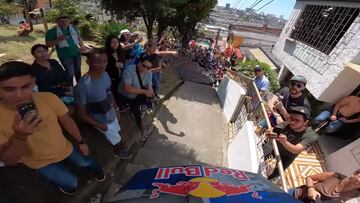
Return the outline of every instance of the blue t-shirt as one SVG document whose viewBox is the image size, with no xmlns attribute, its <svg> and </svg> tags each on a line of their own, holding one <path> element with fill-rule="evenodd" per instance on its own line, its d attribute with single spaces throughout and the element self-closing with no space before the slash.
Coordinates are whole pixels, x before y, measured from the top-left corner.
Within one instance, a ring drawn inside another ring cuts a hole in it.
<svg viewBox="0 0 360 203">
<path fill-rule="evenodd" d="M 270 83 L 268 79 L 264 76 L 260 77 L 262 78 L 255 78 L 255 83 L 259 91 L 262 91 L 267 92 L 270 88 Z"/>
<path fill-rule="evenodd" d="M 123 73 L 121 82 L 118 91 L 119 89 L 119 93 L 131 99 L 135 99 L 137 96 L 136 94 L 132 94 L 125 92 L 124 88 L 124 84 L 127 84 L 133 86 L 131 87 L 141 88 L 136 71 L 136 65 L 129 65 L 124 71 Z M 144 87 L 152 86 L 152 75 L 151 71 L 146 71 L 144 75 L 141 77 Z"/>
<path fill-rule="evenodd" d="M 84 105 L 87 111 L 92 117 L 92 118 L 101 123 L 108 124 L 114 121 L 116 117 L 116 112 L 112 105 L 113 100 L 111 92 L 111 79 L 105 71 L 101 76 L 101 78 L 96 80 L 92 78 L 88 75 L 83 76 L 79 81 L 74 90 L 75 100 L 75 104 L 80 105 Z"/>
</svg>

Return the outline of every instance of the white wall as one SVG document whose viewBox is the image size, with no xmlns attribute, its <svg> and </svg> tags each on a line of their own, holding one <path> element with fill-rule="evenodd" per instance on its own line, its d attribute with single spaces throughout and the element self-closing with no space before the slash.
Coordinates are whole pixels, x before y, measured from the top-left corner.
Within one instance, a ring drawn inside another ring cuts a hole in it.
<svg viewBox="0 0 360 203">
<path fill-rule="evenodd" d="M 290 17 L 277 42 L 274 47 L 273 52 L 294 75 L 299 74 L 304 75 L 308 81 L 307 89 L 319 100 L 333 103 L 340 98 L 331 96 L 332 89 L 330 88 L 330 84 L 339 76 L 344 69 L 344 65 L 352 61 L 354 58 L 358 56 L 360 49 L 360 15 L 358 16 L 340 41 L 329 55 L 327 55 L 319 51 L 300 42 L 295 41 L 290 38 L 291 32 L 296 22 L 296 21 L 307 4 L 342 6 L 356 7 L 360 8 L 360 2 L 356 3 L 328 1 L 330 2 L 310 1 L 297 1 Z M 341 87 L 339 91 L 347 92 L 351 92 L 349 86 Z"/>
<path fill-rule="evenodd" d="M 333 153 L 326 157 L 326 162 L 329 170 L 338 172 L 348 176 L 352 175 L 356 170 L 360 169 L 360 138 L 353 142 L 337 151 Z"/>
<path fill-rule="evenodd" d="M 232 122 L 235 118 L 234 117 L 242 99 L 245 95 L 246 93 L 244 88 L 239 85 L 239 84 L 225 76 L 221 82 L 216 92 L 218 96 L 222 106 L 222 108 L 226 116 L 228 122 Z"/>
<path fill-rule="evenodd" d="M 249 171 L 249 172 L 258 173 L 260 163 L 258 159 L 257 148 L 255 137 L 256 136 L 253 122 L 247 120 L 241 129 L 235 136 L 234 140 L 229 144 L 228 151 L 228 164 L 229 168 L 240 170 Z"/>
</svg>

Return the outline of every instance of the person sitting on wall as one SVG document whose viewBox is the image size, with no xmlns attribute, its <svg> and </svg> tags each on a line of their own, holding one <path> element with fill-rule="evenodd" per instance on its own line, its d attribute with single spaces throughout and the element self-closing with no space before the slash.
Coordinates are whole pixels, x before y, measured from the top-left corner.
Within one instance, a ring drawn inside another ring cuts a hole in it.
<svg viewBox="0 0 360 203">
<path fill-rule="evenodd" d="M 67 81 L 67 75 L 62 66 L 54 59 L 50 59 L 50 57 L 47 46 L 42 44 L 36 44 L 31 48 L 31 52 L 35 59 L 31 66 L 34 72 L 36 79 L 36 83 L 39 92 L 50 92 L 56 95 L 60 98 L 67 96 L 72 96 L 71 91 L 72 93 L 72 84 Z"/>
<path fill-rule="evenodd" d="M 75 87 L 74 95 L 75 97 L 75 108 L 79 118 L 101 132 L 105 136 L 109 143 L 113 146 L 114 154 L 116 156 L 123 159 L 129 159 L 130 157 L 124 143 L 123 139 L 121 139 L 120 132 L 121 129 L 118 120 L 117 115 L 118 108 L 111 92 L 111 80 L 109 76 L 105 71 L 107 64 L 107 55 L 105 50 L 94 48 L 86 54 L 89 67 L 88 73 L 83 76 Z"/>
<path fill-rule="evenodd" d="M 295 188 L 290 189 L 288 192 L 290 195 L 306 203 L 309 202 L 313 202 L 318 199 L 325 200 L 331 200 L 346 201 L 360 196 L 360 169 L 358 169 L 350 176 L 346 176 L 339 173 L 329 172 L 325 172 L 313 175 L 308 176 L 306 179 L 306 185 Z"/>
<path fill-rule="evenodd" d="M 17 32 L 18 36 L 28 36 L 31 31 L 31 28 L 29 24 L 23 21 L 20 21 L 19 26 L 19 31 Z"/>
<path fill-rule="evenodd" d="M 42 176 L 55 185 L 65 194 L 74 194 L 78 185 L 77 177 L 65 168 L 64 162 L 68 162 L 83 168 L 92 173 L 97 181 L 102 181 L 106 178 L 101 166 L 94 160 L 89 157 L 89 150 L 85 140 L 83 139 L 77 126 L 73 120 L 68 114 L 68 109 L 60 100 L 56 95 L 46 92 L 33 92 L 35 81 L 33 70 L 28 64 L 21 62 L 14 61 L 5 63 L 0 66 L 0 124 L 0 160 L 9 166 L 18 164 L 20 162 L 37 171 Z M 66 130 L 76 143 L 75 147 L 63 136 L 62 129 Z"/>
<path fill-rule="evenodd" d="M 322 112 L 314 119 L 313 123 L 314 127 L 325 121 L 329 119 L 330 119 L 330 122 L 326 130 L 327 133 L 333 133 L 340 129 L 340 128 L 346 124 L 355 123 L 359 123 L 360 121 L 360 97 L 356 96 L 350 96 L 343 98 L 339 101 L 336 104 L 332 110 L 326 110 Z"/>
<path fill-rule="evenodd" d="M 267 129 L 266 136 L 269 138 L 275 139 L 277 141 L 280 155 L 284 169 L 288 168 L 297 156 L 299 154 L 310 146 L 318 140 L 318 136 L 311 128 L 307 126 L 309 122 L 310 114 L 307 108 L 302 106 L 295 106 L 289 108 L 289 121 L 280 124 L 273 128 Z M 263 146 L 264 156 L 267 157 L 273 153 L 272 142 L 270 141 Z M 268 178 L 271 179 L 277 177 L 279 174 L 276 168 Z"/>
<path fill-rule="evenodd" d="M 304 92 L 307 82 L 306 78 L 304 76 L 300 75 L 294 75 L 290 80 L 289 87 L 285 87 L 279 90 L 278 95 L 279 93 L 279 100 L 274 102 L 274 106 L 275 108 L 285 120 L 288 120 L 290 115 L 289 116 L 288 110 L 289 112 L 290 107 L 299 106 L 303 106 L 310 110 L 310 104 L 303 92 Z"/>
</svg>

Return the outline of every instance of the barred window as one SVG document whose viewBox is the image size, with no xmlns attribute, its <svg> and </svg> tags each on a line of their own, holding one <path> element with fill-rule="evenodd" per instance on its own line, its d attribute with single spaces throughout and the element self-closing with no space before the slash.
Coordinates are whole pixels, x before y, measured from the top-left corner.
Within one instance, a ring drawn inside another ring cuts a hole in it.
<svg viewBox="0 0 360 203">
<path fill-rule="evenodd" d="M 340 40 L 359 14 L 359 8 L 342 7 L 338 7 L 315 5 L 307 5 L 302 13 L 295 26 L 291 35 L 292 39 L 299 41 L 320 51 L 326 54 L 330 54 L 330 53 Z"/>
</svg>

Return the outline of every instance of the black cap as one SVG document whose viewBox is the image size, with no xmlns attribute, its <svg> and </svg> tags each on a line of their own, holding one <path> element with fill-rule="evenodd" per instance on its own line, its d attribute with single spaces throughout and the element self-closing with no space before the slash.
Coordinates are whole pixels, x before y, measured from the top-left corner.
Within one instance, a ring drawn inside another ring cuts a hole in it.
<svg viewBox="0 0 360 203">
<path fill-rule="evenodd" d="M 289 112 L 290 113 L 294 112 L 295 113 L 299 113 L 304 115 L 306 119 L 310 119 L 310 114 L 309 110 L 305 107 L 301 106 L 292 106 L 294 107 L 290 107 Z"/>
</svg>

